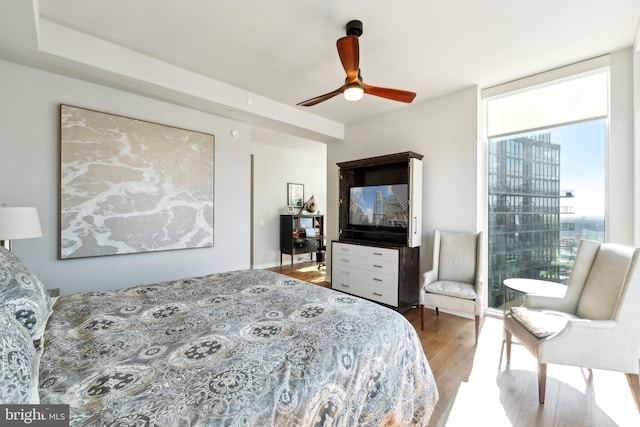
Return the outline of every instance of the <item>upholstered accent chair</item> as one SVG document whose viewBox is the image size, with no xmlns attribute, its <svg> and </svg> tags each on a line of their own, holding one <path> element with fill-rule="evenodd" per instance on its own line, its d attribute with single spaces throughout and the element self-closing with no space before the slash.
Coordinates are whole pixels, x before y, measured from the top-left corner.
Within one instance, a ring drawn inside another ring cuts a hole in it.
<svg viewBox="0 0 640 427">
<path fill-rule="evenodd" d="M 545 401 L 546 365 L 550 363 L 623 372 L 627 377 L 636 405 L 640 408 L 639 360 L 640 356 L 640 270 L 638 266 L 639 249 L 615 244 L 581 241 L 565 295 L 561 297 L 551 297 L 539 295 L 527 295 L 523 306 L 511 309 L 504 319 L 507 367 L 510 361 L 512 336 L 516 337 L 538 360 L 538 388 L 540 405 Z"/>
<path fill-rule="evenodd" d="M 482 257 L 482 232 L 448 232 L 435 230 L 434 235 L 433 261 L 432 269 L 423 274 L 423 283 L 420 294 L 421 329 L 424 329 L 424 312 L 425 306 L 434 307 L 438 316 L 440 308 L 454 312 L 470 314 L 475 316 L 475 341 L 477 345 L 481 318 L 486 307 L 486 285 L 482 277 L 481 261 Z"/>
</svg>

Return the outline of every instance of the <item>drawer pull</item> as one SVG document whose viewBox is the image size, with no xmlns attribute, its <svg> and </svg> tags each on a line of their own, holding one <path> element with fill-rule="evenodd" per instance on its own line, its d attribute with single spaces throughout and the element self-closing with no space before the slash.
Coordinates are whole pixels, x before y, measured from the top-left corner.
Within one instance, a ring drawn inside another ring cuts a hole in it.
<svg viewBox="0 0 640 427">
<path fill-rule="evenodd" d="M 383 266 L 379 265 L 373 265 L 374 268 L 383 268 Z"/>
<path fill-rule="evenodd" d="M 345 263 L 349 263 L 351 261 L 348 259 L 341 259 L 341 261 Z"/>
<path fill-rule="evenodd" d="M 340 284 L 341 287 L 349 288 L 351 286 L 344 284 Z"/>
<path fill-rule="evenodd" d="M 384 280 L 377 278 L 373 278 L 373 280 L 378 282 L 382 282 Z"/>
<path fill-rule="evenodd" d="M 374 252 L 373 255 L 382 256 L 383 254 L 384 253 Z"/>
<path fill-rule="evenodd" d="M 350 272 L 348 271 L 341 271 L 342 274 L 346 275 L 350 275 Z"/>
<path fill-rule="evenodd" d="M 384 296 L 383 295 L 379 293 L 373 292 L 373 295 L 380 297 Z"/>
</svg>

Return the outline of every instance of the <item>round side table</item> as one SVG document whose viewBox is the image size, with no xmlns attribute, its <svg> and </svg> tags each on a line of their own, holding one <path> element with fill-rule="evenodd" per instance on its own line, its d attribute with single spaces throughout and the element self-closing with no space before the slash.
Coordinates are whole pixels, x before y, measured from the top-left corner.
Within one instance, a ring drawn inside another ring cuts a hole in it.
<svg viewBox="0 0 640 427">
<path fill-rule="evenodd" d="M 553 282 L 533 279 L 517 278 L 513 278 L 502 281 L 505 287 L 505 292 L 504 313 L 508 312 L 507 307 L 509 303 L 506 297 L 507 295 L 507 291 L 510 290 L 517 292 L 523 295 L 529 294 L 534 295 L 540 295 L 556 297 L 561 297 L 566 293 L 567 286 L 562 284 Z"/>
</svg>

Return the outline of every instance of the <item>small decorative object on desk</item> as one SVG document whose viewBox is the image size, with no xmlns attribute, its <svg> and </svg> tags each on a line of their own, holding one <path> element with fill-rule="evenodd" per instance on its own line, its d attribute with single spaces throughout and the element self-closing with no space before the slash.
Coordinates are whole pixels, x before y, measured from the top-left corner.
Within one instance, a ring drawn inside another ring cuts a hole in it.
<svg viewBox="0 0 640 427">
<path fill-rule="evenodd" d="M 303 211 L 305 211 L 311 214 L 312 214 L 316 213 L 317 209 L 317 205 L 313 194 L 305 203 L 303 207 Z"/>
</svg>

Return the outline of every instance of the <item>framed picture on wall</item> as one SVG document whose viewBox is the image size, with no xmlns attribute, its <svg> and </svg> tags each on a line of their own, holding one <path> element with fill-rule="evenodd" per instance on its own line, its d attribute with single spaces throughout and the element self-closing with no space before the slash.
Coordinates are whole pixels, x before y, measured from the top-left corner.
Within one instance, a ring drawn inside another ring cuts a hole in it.
<svg viewBox="0 0 640 427">
<path fill-rule="evenodd" d="M 304 201 L 304 184 L 288 183 L 287 186 L 287 205 L 294 207 L 302 208 Z"/>
<path fill-rule="evenodd" d="M 214 227 L 214 135 L 102 112 L 60 104 L 60 259 L 67 259 L 194 248 L 213 247 Z"/>
</svg>

